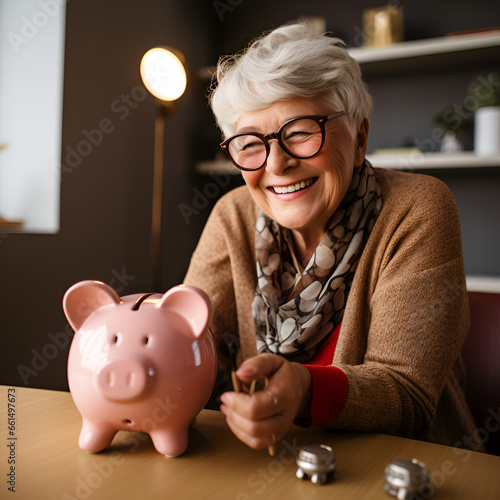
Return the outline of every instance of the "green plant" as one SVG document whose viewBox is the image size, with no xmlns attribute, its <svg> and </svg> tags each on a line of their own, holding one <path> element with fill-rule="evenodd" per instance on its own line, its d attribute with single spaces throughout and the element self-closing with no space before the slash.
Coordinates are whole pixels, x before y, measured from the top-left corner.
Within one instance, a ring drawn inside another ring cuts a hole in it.
<svg viewBox="0 0 500 500">
<path fill-rule="evenodd" d="M 472 112 L 480 108 L 492 106 L 500 106 L 500 75 L 497 73 L 489 73 L 486 77 L 480 76 L 470 83 L 468 91 L 467 101 Z"/>
<path fill-rule="evenodd" d="M 474 114 L 477 109 L 489 106 L 500 106 L 500 77 L 498 73 L 491 73 L 485 76 L 480 75 L 469 84 L 467 95 L 461 103 L 455 103 L 447 106 L 433 118 L 433 123 L 444 132 L 450 131 L 455 132 L 458 136 L 472 133 Z"/>
<path fill-rule="evenodd" d="M 444 133 L 449 132 L 453 132 L 461 139 L 465 139 L 472 134 L 473 122 L 473 112 L 465 108 L 464 104 L 450 104 L 443 109 L 443 111 L 434 116 L 432 122 Z"/>
</svg>

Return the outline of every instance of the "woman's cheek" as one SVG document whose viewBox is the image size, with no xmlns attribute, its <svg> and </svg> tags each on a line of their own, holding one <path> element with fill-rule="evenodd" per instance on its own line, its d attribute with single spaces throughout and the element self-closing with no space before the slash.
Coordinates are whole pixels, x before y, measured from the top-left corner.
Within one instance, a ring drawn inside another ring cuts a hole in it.
<svg viewBox="0 0 500 500">
<path fill-rule="evenodd" d="M 263 172 L 263 168 L 259 170 L 253 171 L 247 172 L 249 171 L 242 171 L 242 176 L 245 182 L 250 188 L 254 188 L 258 187 L 259 180 Z"/>
</svg>

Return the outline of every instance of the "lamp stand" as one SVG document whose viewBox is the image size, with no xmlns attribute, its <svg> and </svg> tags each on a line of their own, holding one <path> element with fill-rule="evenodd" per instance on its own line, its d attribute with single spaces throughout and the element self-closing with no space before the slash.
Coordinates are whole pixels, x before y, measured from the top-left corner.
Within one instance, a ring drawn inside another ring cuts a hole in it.
<svg viewBox="0 0 500 500">
<path fill-rule="evenodd" d="M 162 226 L 162 198 L 163 184 L 164 140 L 165 121 L 166 117 L 172 114 L 175 107 L 174 102 L 158 100 L 158 112 L 155 121 L 154 160 L 153 179 L 152 206 L 151 245 L 151 258 L 153 289 L 157 292 L 162 292 L 161 242 Z"/>
</svg>

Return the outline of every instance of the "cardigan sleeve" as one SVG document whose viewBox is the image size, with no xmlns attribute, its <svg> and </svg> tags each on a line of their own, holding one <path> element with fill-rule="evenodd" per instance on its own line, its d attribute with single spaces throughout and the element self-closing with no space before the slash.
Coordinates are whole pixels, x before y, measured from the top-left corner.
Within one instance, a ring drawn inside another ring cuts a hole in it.
<svg viewBox="0 0 500 500">
<path fill-rule="evenodd" d="M 346 374 L 349 388 L 346 404 L 339 415 L 328 424 L 333 428 L 387 433 L 411 437 L 423 437 L 432 426 L 444 387 L 449 382 L 468 331 L 469 316 L 458 212 L 450 192 L 440 181 L 434 179 L 416 184 L 408 191 L 404 202 L 384 204 L 385 216 L 381 214 L 374 228 L 373 240 L 367 244 L 365 260 L 360 264 L 357 287 L 351 290 L 337 349 L 345 353 L 336 355 L 334 364 Z M 348 342 L 357 346 L 349 351 Z"/>
</svg>

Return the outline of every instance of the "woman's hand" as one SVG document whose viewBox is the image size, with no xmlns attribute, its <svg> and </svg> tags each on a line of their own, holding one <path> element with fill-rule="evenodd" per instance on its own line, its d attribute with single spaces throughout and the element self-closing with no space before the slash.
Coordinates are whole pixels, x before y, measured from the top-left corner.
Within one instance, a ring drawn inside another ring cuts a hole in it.
<svg viewBox="0 0 500 500">
<path fill-rule="evenodd" d="M 242 392 L 227 392 L 221 395 L 222 404 L 220 408 L 226 417 L 227 422 L 233 433 L 242 441 L 254 449 L 261 449 L 267 447 L 282 438 L 297 416 L 301 414 L 309 404 L 312 380 L 309 371 L 301 364 L 289 362 L 283 357 L 272 354 L 261 354 L 243 361 L 236 373 L 237 377 L 246 384 L 261 378 L 266 378 L 266 384 L 264 390 L 256 392 L 252 395 Z"/>
</svg>

